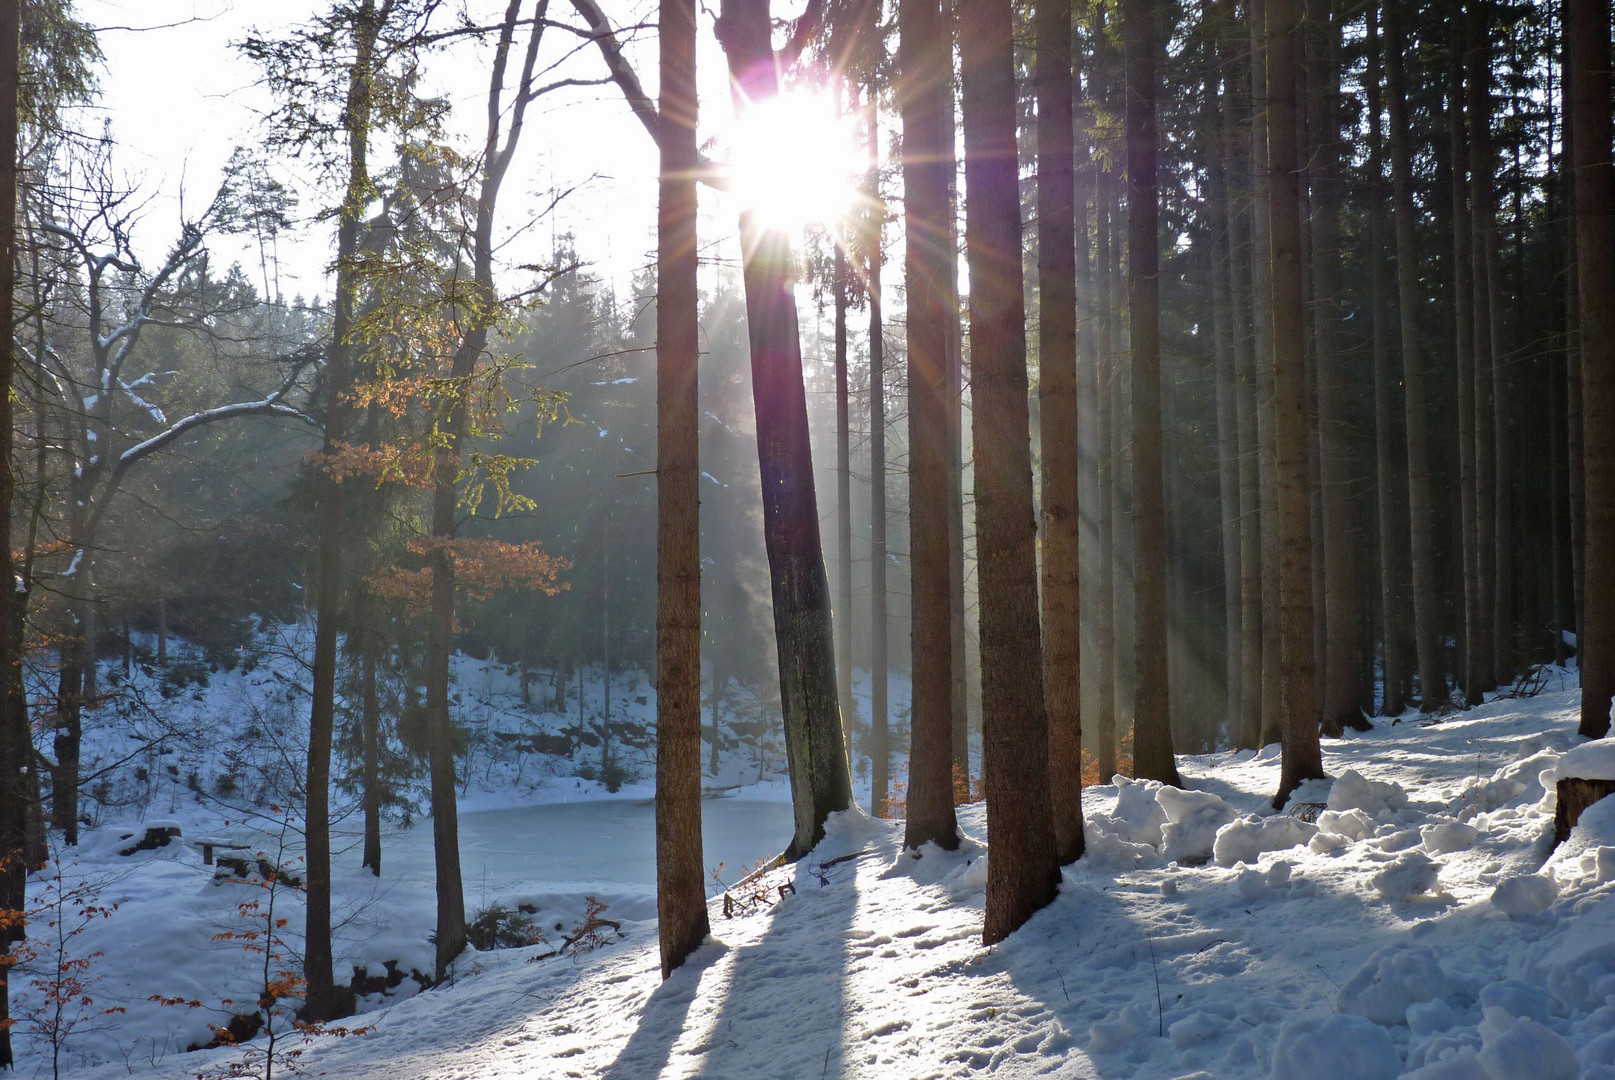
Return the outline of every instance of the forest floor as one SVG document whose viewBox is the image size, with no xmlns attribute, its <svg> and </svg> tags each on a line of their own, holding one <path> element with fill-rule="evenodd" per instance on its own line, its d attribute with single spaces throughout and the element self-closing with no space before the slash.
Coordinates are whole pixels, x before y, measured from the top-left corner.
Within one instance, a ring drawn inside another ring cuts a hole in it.
<svg viewBox="0 0 1615 1080">
<path fill-rule="evenodd" d="M 1188 793 L 1128 781 L 1086 790 L 1089 855 L 1066 871 L 1058 899 L 1003 944 L 984 950 L 979 938 L 988 852 L 982 806 L 961 809 L 962 849 L 904 854 L 899 823 L 839 814 L 812 857 L 758 879 L 711 902 L 712 940 L 669 981 L 660 980 L 653 911 L 630 903 L 618 930 L 598 927 L 599 948 L 548 956 L 566 932 L 543 944 L 467 954 L 450 984 L 399 1000 L 375 994 L 352 1022 L 366 1034 L 282 1037 L 274 1065 L 332 1077 L 440 1080 L 501 1077 L 668 1078 L 1021 1076 L 1335 1080 L 1615 1080 L 1615 799 L 1594 806 L 1567 843 L 1552 850 L 1553 766 L 1578 740 L 1573 677 L 1554 672 L 1547 691 L 1422 723 L 1415 715 L 1324 746 L 1330 781 L 1306 786 L 1297 816 L 1270 812 L 1279 766 L 1276 750 L 1180 758 Z M 234 1049 L 178 1053 L 222 1014 L 213 954 L 243 951 L 240 938 L 209 943 L 181 924 L 205 906 L 217 923 L 265 891 L 214 883 L 193 850 L 175 845 L 125 859 L 105 839 L 81 848 L 66 879 L 118 875 L 104 896 L 126 904 L 69 946 L 98 949 L 96 1008 L 129 1003 L 130 1013 L 92 1016 L 70 1037 L 65 1075 L 161 1077 L 263 1073 L 265 1039 Z M 425 964 L 426 942 L 387 921 L 384 894 L 343 930 L 367 955 Z M 287 952 L 296 953 L 297 893 L 278 891 L 289 917 Z M 35 1035 L 22 1042 L 24 1076 L 47 1050 Z M 151 994 L 208 1001 L 202 1006 L 138 1004 Z M 545 892 L 545 866 L 535 862 L 528 891 Z M 607 867 L 620 853 L 604 844 L 592 853 Z M 126 979 L 152 954 L 138 985 Z"/>
</svg>

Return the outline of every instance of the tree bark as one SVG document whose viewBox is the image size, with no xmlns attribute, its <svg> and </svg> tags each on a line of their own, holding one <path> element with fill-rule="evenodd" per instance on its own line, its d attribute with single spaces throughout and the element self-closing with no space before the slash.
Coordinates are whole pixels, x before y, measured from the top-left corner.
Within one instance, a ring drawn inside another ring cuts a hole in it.
<svg viewBox="0 0 1615 1080">
<path fill-rule="evenodd" d="M 762 492 L 764 533 L 770 569 L 783 718 L 796 828 L 786 854 L 795 859 L 807 853 L 822 839 L 826 817 L 853 804 L 846 740 L 838 704 L 829 600 L 814 487 L 790 243 L 784 232 L 766 227 L 751 210 L 741 210 L 740 228 Z M 774 61 L 768 0 L 724 0 L 716 30 L 726 55 L 736 111 L 778 96 L 780 79 Z"/>
<path fill-rule="evenodd" d="M 310 729 L 305 795 L 305 855 L 307 914 L 304 965 L 306 1016 L 315 1022 L 334 1019 L 340 1010 L 332 970 L 329 796 L 339 629 L 344 616 L 343 536 L 347 523 L 347 494 L 336 477 L 326 473 L 319 482 L 315 592 L 316 622 L 312 675 Z M 380 20 L 374 0 L 362 0 L 351 14 L 355 56 L 348 74 L 344 115 L 349 161 L 344 200 L 338 216 L 337 280 L 334 294 L 331 346 L 325 374 L 327 400 L 322 452 L 329 462 L 346 446 L 351 408 L 347 400 L 353 385 L 353 349 L 350 337 L 357 294 L 360 217 L 373 194 L 367 159 L 373 115 L 373 85 Z"/>
<path fill-rule="evenodd" d="M 966 242 L 969 262 L 971 352 L 985 777 L 990 854 L 983 939 L 988 946 L 1005 938 L 1054 897 L 1059 879 L 1050 807 L 1047 722 L 1043 694 L 1031 467 L 1017 156 L 1012 14 L 1009 0 L 959 0 L 959 34 L 962 65 L 966 184 Z"/>
<path fill-rule="evenodd" d="M 1410 556 L 1415 652 L 1419 671 L 1421 712 L 1435 712 L 1446 700 L 1446 685 L 1441 670 L 1439 647 L 1440 606 L 1437 595 L 1434 549 L 1434 510 L 1431 491 L 1427 378 L 1420 338 L 1419 313 L 1422 305 L 1411 157 L 1409 146 L 1404 65 L 1405 37 L 1402 12 L 1393 4 L 1387 4 L 1387 79 L 1400 331 L 1400 346 L 1406 446 Z"/>
<path fill-rule="evenodd" d="M 847 317 L 848 293 L 846 258 L 843 246 L 837 243 L 834 254 L 835 381 L 837 506 L 838 602 L 833 614 L 837 645 L 838 694 L 843 717 L 849 720 L 856 715 L 852 692 L 852 657 L 854 625 L 852 599 L 852 541 Z"/>
<path fill-rule="evenodd" d="M 1263 746 L 1281 741 L 1282 663 L 1281 656 L 1280 543 L 1274 407 L 1275 398 L 1273 321 L 1274 290 L 1271 222 L 1268 210 L 1273 182 L 1270 170 L 1270 77 L 1266 55 L 1266 0 L 1249 0 L 1253 123 L 1252 151 L 1253 201 L 1257 211 L 1252 216 L 1252 293 L 1254 318 L 1258 468 L 1260 504 L 1262 627 L 1262 699 L 1260 741 Z"/>
<path fill-rule="evenodd" d="M 1339 86 L 1335 14 L 1330 0 L 1307 0 L 1309 92 L 1310 177 L 1313 208 L 1311 265 L 1315 296 L 1310 307 L 1317 368 L 1318 469 L 1321 501 L 1325 642 L 1321 723 L 1325 734 L 1338 738 L 1346 727 L 1366 729 L 1356 664 L 1358 567 L 1354 554 L 1349 498 L 1351 467 L 1341 336 L 1343 286 L 1339 277 L 1342 252 L 1340 217 L 1341 188 L 1338 108 Z"/>
<path fill-rule="evenodd" d="M 1610 98 L 1611 40 L 1608 6 L 1596 0 L 1569 0 L 1572 20 L 1570 55 L 1579 301 L 1584 519 L 1584 605 L 1579 654 L 1582 688 L 1580 734 L 1599 739 L 1609 734 L 1611 701 L 1615 693 L 1615 171 L 1611 164 L 1611 121 Z"/>
<path fill-rule="evenodd" d="M 1477 53 L 1482 35 L 1480 5 L 1474 0 L 1460 0 L 1463 53 L 1467 59 L 1468 76 L 1464 84 L 1470 160 L 1470 221 L 1473 230 L 1471 272 L 1475 394 L 1475 415 L 1478 577 L 1480 585 L 1480 663 L 1482 690 L 1494 689 L 1504 674 L 1496 659 L 1504 650 L 1502 625 L 1496 614 L 1504 598 L 1500 593 L 1500 570 L 1516 538 L 1498 536 L 1498 521 L 1503 509 L 1499 499 L 1499 479 L 1506 463 L 1499 450 L 1503 429 L 1496 420 L 1503 407 L 1496 399 L 1497 337 L 1501 291 L 1493 279 L 1498 272 L 1495 194 L 1491 177 L 1496 165 L 1490 134 L 1489 70 L 1478 62 Z"/>
<path fill-rule="evenodd" d="M 380 774 L 381 722 L 376 670 L 379 658 L 380 645 L 371 606 L 365 603 L 358 630 L 362 636 L 359 644 L 362 720 L 362 764 L 364 831 L 362 866 L 369 869 L 376 878 L 381 876 L 381 785 Z"/>
<path fill-rule="evenodd" d="M 1099 540 L 1095 671 L 1098 679 L 1095 727 L 1095 752 L 1100 784 L 1108 784 L 1118 770 L 1118 728 L 1116 714 L 1117 685 L 1115 584 L 1116 574 L 1114 508 L 1115 500 L 1115 373 L 1112 253 L 1112 179 L 1108 167 L 1100 163 L 1096 186 L 1096 256 L 1098 263 L 1098 399 L 1097 531 Z"/>
<path fill-rule="evenodd" d="M 1453 260 L 1453 296 L 1455 359 L 1458 394 L 1459 472 L 1464 618 L 1464 695 L 1467 706 L 1482 703 L 1489 661 L 1484 630 L 1482 566 L 1479 538 L 1477 411 L 1474 344 L 1472 251 L 1473 239 L 1468 193 L 1468 143 L 1463 114 L 1462 20 L 1454 19 L 1450 41 L 1448 100 L 1451 154 L 1454 255 Z"/>
<path fill-rule="evenodd" d="M 1158 223 L 1155 27 L 1153 0 L 1125 0 L 1122 6 L 1126 97 L 1125 116 L 1128 208 L 1127 272 L 1131 350 L 1130 375 L 1132 398 L 1134 469 L 1135 615 L 1134 776 L 1179 786 L 1170 728 L 1167 614 L 1167 551 L 1159 336 Z"/>
<path fill-rule="evenodd" d="M 1080 564 L 1078 546 L 1079 517 L 1078 498 L 1079 471 L 1076 360 L 1076 282 L 1072 14 L 1070 0 L 1040 0 L 1036 6 L 1037 190 L 1037 239 L 1039 290 L 1039 385 L 1042 542 L 1041 585 L 1044 694 L 1049 733 L 1049 765 L 1055 846 L 1060 864 L 1074 862 L 1083 852 L 1081 797 Z"/>
<path fill-rule="evenodd" d="M 658 930 L 663 979 L 684 962 L 708 935 L 701 825 L 701 600 L 700 573 L 697 234 L 697 165 L 696 0 L 660 0 L 660 194 L 658 228 L 657 351 L 657 432 L 658 552 L 656 825 Z"/>
<path fill-rule="evenodd" d="M 1374 373 L 1375 447 L 1379 546 L 1383 697 L 1382 711 L 1385 716 L 1398 716 L 1406 707 L 1403 691 L 1406 669 L 1404 600 L 1402 591 L 1407 547 L 1402 449 L 1396 445 L 1394 383 L 1391 367 L 1388 326 L 1389 294 L 1387 275 L 1379 22 L 1378 0 L 1369 7 L 1366 18 L 1368 65 L 1365 82 L 1369 118 L 1369 252 L 1371 279 L 1371 331 Z"/>
<path fill-rule="evenodd" d="M 956 764 L 955 687 L 952 504 L 958 497 L 958 474 L 950 468 L 952 395 L 949 385 L 949 322 L 956 322 L 955 302 L 947 283 L 955 274 L 950 187 L 954 172 L 950 36 L 938 0 L 900 0 L 898 58 L 904 188 L 907 374 L 909 408 L 912 700 L 909 784 L 904 843 L 911 849 L 933 842 L 950 851 L 959 845 L 952 776 Z"/>
<path fill-rule="evenodd" d="M 15 578 L 11 544 L 15 481 L 11 454 L 15 416 L 12 394 L 16 364 L 15 312 L 18 152 L 18 104 L 20 73 L 20 3 L 0 4 L 0 441 L 0 567 L 0 580 L 9 583 L 0 590 L 0 910 L 6 917 L 0 920 L 0 1070 L 14 1067 L 9 1006 L 9 974 L 14 963 L 10 948 L 26 938 L 26 923 L 19 915 L 26 908 L 27 842 L 33 745 L 22 688 L 21 593 L 9 585 Z"/>
<path fill-rule="evenodd" d="M 1323 776 L 1315 695 L 1311 637 L 1313 626 L 1310 531 L 1306 459 L 1308 416 L 1304 358 L 1305 336 L 1301 290 L 1301 235 L 1295 87 L 1300 14 L 1296 0 L 1263 0 L 1269 105 L 1267 121 L 1268 165 L 1267 203 L 1272 247 L 1272 339 L 1274 354 L 1276 480 L 1278 487 L 1278 535 L 1280 543 L 1282 718 L 1281 780 L 1273 805 L 1281 808 L 1299 783 Z"/>
<path fill-rule="evenodd" d="M 869 309 L 869 375 L 871 519 L 871 748 L 872 768 L 871 815 L 886 817 L 890 767 L 887 548 L 884 330 L 880 276 L 883 260 L 881 248 L 883 208 L 879 196 L 878 141 L 875 95 L 871 89 L 866 110 L 866 132 L 871 163 L 865 194 L 870 210 L 867 243 L 866 287 Z"/>
</svg>

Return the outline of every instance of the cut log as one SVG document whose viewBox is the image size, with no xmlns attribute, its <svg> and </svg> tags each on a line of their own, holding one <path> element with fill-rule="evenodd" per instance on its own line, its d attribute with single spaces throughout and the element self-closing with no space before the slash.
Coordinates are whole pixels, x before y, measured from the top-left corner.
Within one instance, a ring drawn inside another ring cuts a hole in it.
<svg viewBox="0 0 1615 1080">
<path fill-rule="evenodd" d="M 1564 842 L 1585 810 L 1601 799 L 1615 793 L 1615 779 L 1589 779 L 1574 777 L 1564 777 L 1557 780 L 1557 807 L 1555 817 L 1555 844 Z"/>
</svg>

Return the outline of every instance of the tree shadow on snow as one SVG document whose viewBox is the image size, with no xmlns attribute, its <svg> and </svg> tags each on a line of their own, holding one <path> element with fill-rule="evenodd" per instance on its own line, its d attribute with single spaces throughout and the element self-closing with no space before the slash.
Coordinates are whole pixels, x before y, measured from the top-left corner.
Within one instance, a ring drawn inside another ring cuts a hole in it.
<svg viewBox="0 0 1615 1080">
<path fill-rule="evenodd" d="M 683 1032 L 688 1014 L 705 973 L 727 950 L 722 944 L 710 939 L 652 992 L 640 1012 L 639 1024 L 612 1064 L 602 1075 L 602 1080 L 642 1080 L 660 1075 L 668 1064 L 673 1047 Z"/>
<path fill-rule="evenodd" d="M 847 936 L 857 907 L 856 862 L 823 869 L 813 854 L 794 866 L 792 879 L 796 892 L 776 902 L 766 915 L 741 916 L 769 918 L 769 927 L 756 943 L 737 951 L 724 997 L 707 1039 L 707 1056 L 698 1074 L 705 1080 L 754 1080 L 758 1077 L 798 1077 L 807 1079 L 842 1076 L 848 967 Z"/>
</svg>

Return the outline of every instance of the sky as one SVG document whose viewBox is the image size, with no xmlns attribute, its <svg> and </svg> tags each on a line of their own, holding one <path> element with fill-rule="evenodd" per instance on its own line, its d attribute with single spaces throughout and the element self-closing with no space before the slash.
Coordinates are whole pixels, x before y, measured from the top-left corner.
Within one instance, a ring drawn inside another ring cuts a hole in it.
<svg viewBox="0 0 1615 1080">
<path fill-rule="evenodd" d="M 151 199 L 136 240 L 145 261 L 156 261 L 177 234 L 181 213 L 194 218 L 211 198 L 233 148 L 262 140 L 262 116 L 273 101 L 254 67 L 231 47 L 249 33 L 276 35 L 306 19 L 324 5 L 314 0 L 278 0 L 273 5 L 244 0 L 77 0 L 79 16 L 98 28 L 106 59 L 100 108 L 111 121 L 120 167 Z M 571 231 L 591 269 L 621 290 L 653 258 L 657 161 L 653 143 L 613 85 L 569 87 L 535 102 L 501 202 L 500 218 L 507 237 L 520 233 L 506 249 L 512 263 L 540 262 L 552 251 L 554 236 Z M 435 58 L 427 73 L 428 88 L 453 102 L 460 135 L 467 139 L 481 122 L 487 50 L 467 46 Z M 301 238 L 281 244 L 281 279 L 285 296 L 327 294 L 335 229 L 311 221 Z M 703 12 L 702 55 L 703 137 L 720 131 L 731 115 L 722 58 L 710 32 L 711 12 Z M 703 195 L 703 241 L 718 242 L 732 258 L 734 210 L 723 195 Z M 332 201 L 295 162 L 282 175 L 301 195 L 300 215 L 311 218 Z M 587 48 L 564 60 L 550 78 L 598 79 L 607 73 L 596 51 Z M 655 20 L 655 0 L 606 0 L 604 7 L 615 26 Z M 642 82 L 655 95 L 655 37 L 644 31 L 629 50 Z M 256 280 L 256 250 L 222 236 L 211 243 L 217 259 L 240 260 Z M 551 61 L 576 44 L 567 35 L 552 34 L 545 47 Z M 574 190 L 549 216 L 534 220 L 556 190 Z M 467 0 L 474 14 L 490 4 Z"/>
</svg>

